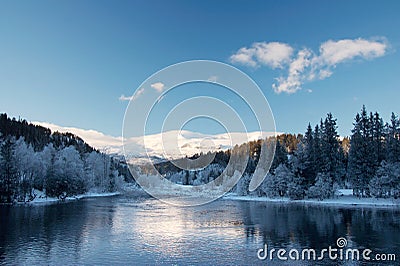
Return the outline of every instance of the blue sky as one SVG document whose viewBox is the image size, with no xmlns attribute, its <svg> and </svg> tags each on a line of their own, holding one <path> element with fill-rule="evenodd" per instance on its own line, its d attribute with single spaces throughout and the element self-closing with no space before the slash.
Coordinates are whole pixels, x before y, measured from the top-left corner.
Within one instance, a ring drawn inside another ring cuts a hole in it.
<svg viewBox="0 0 400 266">
<path fill-rule="evenodd" d="M 121 95 L 129 96 L 153 73 L 172 64 L 188 60 L 205 59 L 231 63 L 247 74 L 258 83 L 269 102 L 275 117 L 277 131 L 284 132 L 303 133 L 308 123 L 316 124 L 329 111 L 338 119 L 340 135 L 349 135 L 355 114 L 364 103 L 370 111 L 379 111 L 387 121 L 391 111 L 399 114 L 400 84 L 400 30 L 400 1 L 7 1 L 1 0 L 0 5 L 0 111 L 32 121 L 45 121 L 60 125 L 96 130 L 115 136 L 121 135 L 122 121 L 128 101 L 119 100 Z M 291 64 L 298 58 L 301 51 L 308 51 L 308 65 L 289 81 L 299 83 L 297 87 L 283 86 L 288 79 Z M 290 50 L 281 49 L 279 58 L 269 58 L 265 49 L 284 48 L 285 44 Z M 210 124 L 209 129 L 213 134 L 222 127 Z M 324 78 L 312 78 L 313 74 L 318 76 L 325 73 Z M 326 54 L 319 52 L 324 43 Z M 251 60 L 244 60 L 243 55 L 250 56 Z M 265 54 L 257 59 L 257 52 Z M 281 77 L 281 82 L 275 79 Z"/>
</svg>

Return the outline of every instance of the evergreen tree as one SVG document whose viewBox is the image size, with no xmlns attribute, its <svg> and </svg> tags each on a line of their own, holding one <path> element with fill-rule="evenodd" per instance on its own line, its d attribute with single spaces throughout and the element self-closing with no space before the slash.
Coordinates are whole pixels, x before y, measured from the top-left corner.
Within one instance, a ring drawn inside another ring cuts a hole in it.
<svg viewBox="0 0 400 266">
<path fill-rule="evenodd" d="M 304 187 L 310 187 L 314 182 L 316 174 L 315 169 L 316 171 L 316 166 L 317 162 L 314 160 L 317 158 L 314 153 L 315 146 L 317 142 L 316 141 L 314 132 L 313 132 L 310 124 L 309 124 L 306 131 L 303 139 L 298 145 L 297 149 L 294 153 L 294 156 L 292 160 L 292 165 L 293 171 L 296 176 L 302 177 Z"/>
<path fill-rule="evenodd" d="M 372 133 L 373 151 L 373 155 L 375 155 L 376 167 L 378 167 L 385 158 L 385 129 L 383 120 L 380 116 L 378 112 L 374 112 L 373 116 L 371 112 L 371 118 L 370 118 L 372 126 Z"/>
<path fill-rule="evenodd" d="M 305 181 L 307 185 L 311 185 L 313 184 L 315 179 L 316 173 L 315 171 L 316 167 L 314 152 L 315 139 L 314 138 L 314 133 L 310 124 L 310 122 L 307 128 L 307 129 L 307 130 L 304 136 L 303 143 L 304 141 L 304 167 L 302 175 L 305 179 Z"/>
<path fill-rule="evenodd" d="M 288 154 L 285 147 L 283 146 L 279 140 L 276 141 L 276 146 L 274 158 L 272 164 L 270 168 L 270 172 L 274 172 L 275 169 L 281 164 L 288 164 Z"/>
<path fill-rule="evenodd" d="M 15 137 L 7 137 L 1 146 L 0 151 L 0 202 L 4 202 L 11 203 L 17 196 L 17 189 L 18 179 L 17 181 L 18 176 L 16 160 L 15 155 Z"/>
<path fill-rule="evenodd" d="M 362 107 L 361 114 L 357 113 L 352 131 L 351 141 L 350 144 L 348 174 L 353 187 L 353 193 L 357 196 L 369 196 L 369 183 L 375 174 L 376 166 L 376 157 L 374 153 L 374 148 L 372 134 L 372 123 L 367 114 L 365 106 Z"/>
<path fill-rule="evenodd" d="M 399 120 L 393 112 L 391 115 L 391 119 L 390 124 L 387 125 L 386 143 L 387 147 L 387 161 L 390 162 L 399 162 L 400 160 L 400 118 Z"/>
<path fill-rule="evenodd" d="M 318 124 L 315 127 L 313 137 L 313 143 L 312 150 L 311 155 L 312 153 L 313 171 L 313 182 L 314 184 L 317 173 L 321 172 L 322 170 L 322 161 L 323 163 L 322 156 L 322 150 L 321 129 L 323 126 L 320 127 Z M 321 123 L 322 125 L 322 120 Z"/>
<path fill-rule="evenodd" d="M 338 138 L 336 121 L 333 117 L 331 113 L 328 113 L 322 128 L 323 130 L 321 136 L 321 151 L 322 159 L 321 172 L 329 175 L 334 182 L 341 182 L 341 180 L 344 175 L 344 169 L 342 157 L 343 152 L 339 143 Z"/>
</svg>

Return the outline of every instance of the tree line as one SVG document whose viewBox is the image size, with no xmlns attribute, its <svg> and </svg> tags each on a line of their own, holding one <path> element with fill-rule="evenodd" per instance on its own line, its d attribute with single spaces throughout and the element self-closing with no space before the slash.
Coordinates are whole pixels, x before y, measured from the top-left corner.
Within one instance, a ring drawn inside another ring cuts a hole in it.
<svg viewBox="0 0 400 266">
<path fill-rule="evenodd" d="M 259 195 L 264 195 L 272 197 L 285 196 L 293 199 L 314 198 L 323 199 L 333 197 L 338 188 L 352 188 L 354 196 L 361 197 L 371 197 L 396 198 L 400 197 L 400 119 L 392 112 L 390 122 L 385 123 L 378 112 L 368 113 L 364 105 L 360 112 L 355 115 L 351 137 L 340 138 L 337 132 L 337 121 L 330 112 L 325 119 L 321 119 L 320 123 L 313 127 L 309 124 L 304 134 L 301 138 L 295 150 L 291 154 L 288 148 L 282 149 L 281 141 L 277 141 L 277 150 L 273 165 L 263 183 L 256 192 Z M 243 194 L 249 194 L 245 187 L 239 187 L 238 191 Z"/>
<path fill-rule="evenodd" d="M 275 156 L 267 175 L 260 187 L 253 193 L 259 196 L 278 197 L 288 197 L 292 199 L 314 198 L 321 199 L 333 197 L 339 188 L 353 188 L 353 194 L 358 197 L 391 197 L 396 198 L 400 197 L 400 120 L 393 112 L 389 122 L 385 123 L 378 112 L 368 113 L 364 105 L 360 112 L 355 115 L 351 137 L 339 137 L 337 130 L 337 119 L 330 113 L 316 125 L 308 125 L 304 134 L 285 134 L 263 140 L 252 141 L 246 144 L 248 148 L 248 158 L 246 170 L 234 189 L 240 195 L 252 194 L 248 191 L 249 182 L 258 162 L 262 148 L 266 148 L 272 143 L 276 143 Z M 204 169 L 191 171 L 178 169 L 169 162 L 161 163 L 155 166 L 171 181 L 187 185 L 197 185 L 205 183 L 218 177 L 224 170 L 230 158 L 232 151 L 241 147 L 238 146 L 230 150 L 217 152 L 213 162 Z M 190 159 L 196 159 L 201 155 L 194 155 Z"/>
<path fill-rule="evenodd" d="M 24 202 L 33 200 L 37 195 L 37 190 L 44 191 L 46 196 L 64 199 L 69 196 L 90 192 L 114 192 L 122 182 L 132 180 L 127 167 L 123 162 L 93 148 L 86 143 L 80 138 L 70 133 L 53 132 L 49 129 L 28 123 L 24 120 L 11 119 L 5 114 L 0 114 L 0 203 L 11 203 L 17 201 Z"/>
</svg>

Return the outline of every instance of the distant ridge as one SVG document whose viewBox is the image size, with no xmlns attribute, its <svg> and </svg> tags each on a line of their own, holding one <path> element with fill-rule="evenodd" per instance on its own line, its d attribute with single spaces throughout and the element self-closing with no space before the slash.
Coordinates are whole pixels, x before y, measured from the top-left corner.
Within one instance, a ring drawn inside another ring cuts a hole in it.
<svg viewBox="0 0 400 266">
<path fill-rule="evenodd" d="M 210 144 L 209 150 L 214 151 L 230 149 L 235 145 L 275 135 L 275 132 L 236 132 L 211 135 L 184 130 L 174 130 L 162 133 L 154 134 L 143 137 L 133 137 L 126 140 L 126 144 L 129 151 L 133 151 L 129 155 L 128 160 L 133 159 L 133 160 L 147 157 L 147 155 L 162 158 L 168 157 L 168 159 L 179 158 L 183 156 L 190 156 L 203 151 Z M 98 149 L 111 154 L 123 155 L 122 137 L 109 136 L 94 130 L 89 130 L 72 127 L 65 127 L 46 122 L 33 122 L 34 124 L 47 127 L 54 131 L 65 132 L 70 132 L 79 136 L 90 145 Z M 176 152 L 169 154 L 164 154 L 162 142 L 163 138 L 166 145 L 177 142 L 178 147 L 164 147 L 170 151 L 172 150 Z M 231 138 L 236 141 L 231 144 Z M 201 142 L 207 140 L 206 144 Z M 147 154 L 145 148 L 147 146 Z"/>
</svg>

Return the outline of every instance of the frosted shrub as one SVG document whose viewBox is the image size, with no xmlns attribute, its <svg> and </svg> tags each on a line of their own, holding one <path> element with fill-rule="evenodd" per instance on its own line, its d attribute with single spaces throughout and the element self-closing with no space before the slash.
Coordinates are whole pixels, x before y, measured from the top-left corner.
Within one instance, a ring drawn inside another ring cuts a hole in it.
<svg viewBox="0 0 400 266">
<path fill-rule="evenodd" d="M 307 194 L 309 198 L 317 198 L 320 200 L 331 198 L 334 194 L 334 190 L 332 184 L 332 180 L 330 176 L 326 174 L 318 173 L 316 179 L 316 183 L 308 189 L 308 193 Z"/>
</svg>

